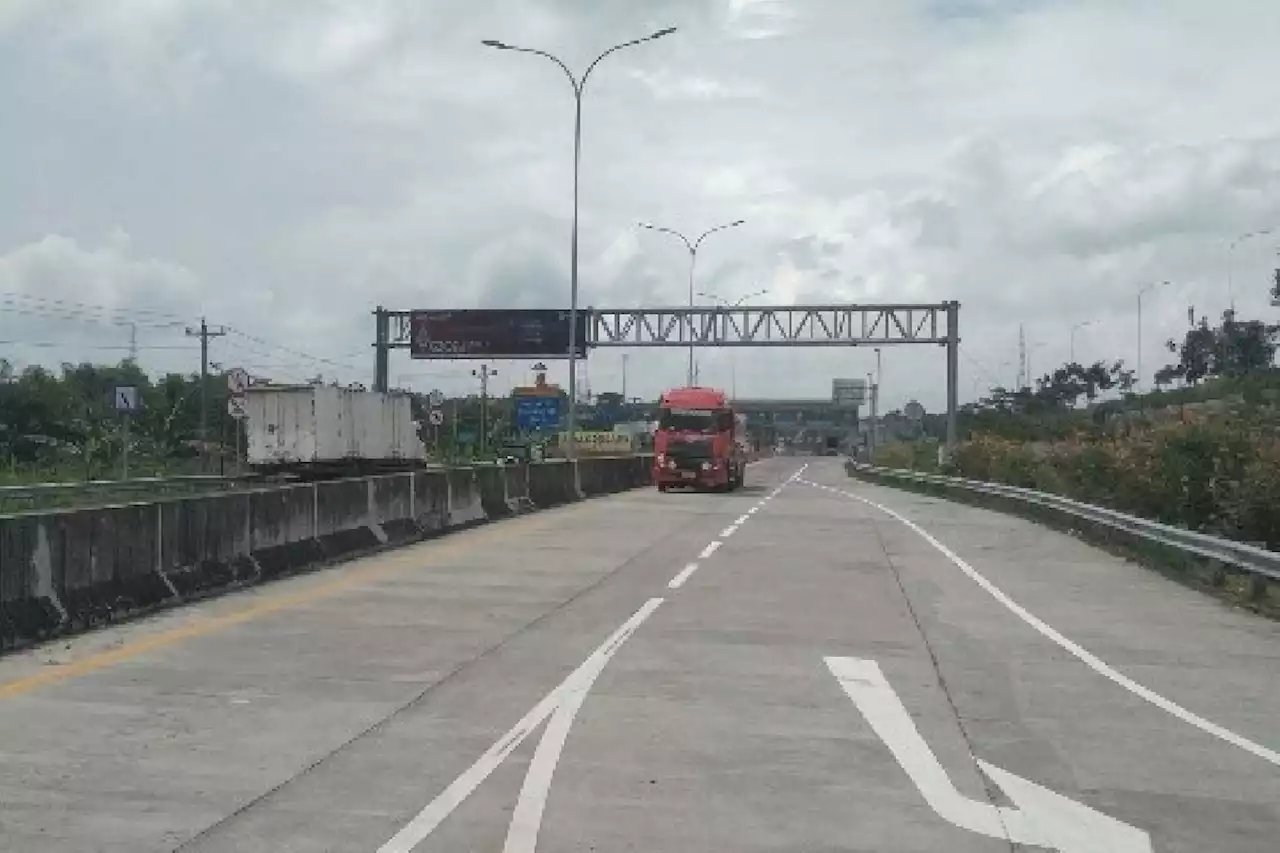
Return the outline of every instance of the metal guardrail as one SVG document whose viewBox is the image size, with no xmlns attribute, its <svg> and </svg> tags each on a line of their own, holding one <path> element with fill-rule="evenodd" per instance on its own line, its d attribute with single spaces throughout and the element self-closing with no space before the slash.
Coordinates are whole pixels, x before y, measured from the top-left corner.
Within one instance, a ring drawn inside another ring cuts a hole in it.
<svg viewBox="0 0 1280 853">
<path fill-rule="evenodd" d="M 28 509 L 97 499 L 127 500 L 138 493 L 151 495 L 181 491 L 188 492 L 227 488 L 243 478 L 215 475 L 180 475 L 168 477 L 150 477 L 125 480 L 105 480 L 62 482 L 0 486 L 0 511 Z"/>
<path fill-rule="evenodd" d="M 1064 515 L 1107 527 L 1147 541 L 1234 566 L 1245 572 L 1280 582 L 1280 553 L 1250 544 L 1188 530 L 1045 492 L 1002 484 L 901 469 L 892 469 L 850 462 L 845 465 L 849 474 L 857 471 L 880 477 L 944 486 L 1040 506 Z"/>
</svg>

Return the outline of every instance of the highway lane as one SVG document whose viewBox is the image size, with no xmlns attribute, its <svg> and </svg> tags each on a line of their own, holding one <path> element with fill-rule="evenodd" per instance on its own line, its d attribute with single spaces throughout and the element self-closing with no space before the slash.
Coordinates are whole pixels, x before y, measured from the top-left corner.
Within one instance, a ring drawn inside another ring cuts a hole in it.
<svg viewBox="0 0 1280 853">
<path fill-rule="evenodd" d="M 1280 630 L 1029 522 L 848 480 L 835 459 L 774 459 L 752 466 L 747 491 L 729 495 L 629 493 L 483 528 L 0 660 L 0 849 L 268 851 L 649 850 L 1006 851 L 1014 841 L 1052 835 L 1075 851 L 1130 849 L 1148 836 L 1155 851 L 1270 851 L 1280 835 L 1280 767 L 1266 756 L 1280 744 Z M 1027 621 L 1028 612 L 1197 720 L 1220 724 L 1257 753 L 1180 718 L 1101 673 Z M 1002 602 L 904 522 L 857 498 L 872 501 L 929 531 L 1006 598 Z"/>
</svg>

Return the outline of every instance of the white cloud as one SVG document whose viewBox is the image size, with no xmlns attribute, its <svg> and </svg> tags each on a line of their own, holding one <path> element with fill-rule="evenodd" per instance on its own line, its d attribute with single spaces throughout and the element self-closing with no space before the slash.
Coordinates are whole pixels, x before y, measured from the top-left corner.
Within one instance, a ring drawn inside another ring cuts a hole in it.
<svg viewBox="0 0 1280 853">
<path fill-rule="evenodd" d="M 1184 326 L 1187 303 L 1210 315 L 1225 307 L 1226 246 L 1238 233 L 1280 225 L 1280 122 L 1267 81 L 1280 78 L 1280 7 L 1269 3 L 1209 4 L 1193 0 L 1000 4 L 983 0 L 751 0 L 590 0 L 291 0 L 129 0 L 76 3 L 0 3 L 0 97 L 21 117 L 0 141 L 0 246 L 9 276 L 58 275 L 83 302 L 208 314 L 268 342 L 325 359 L 269 352 L 295 370 L 365 372 L 373 306 L 550 304 L 567 296 L 574 99 L 561 72 L 543 58 L 484 49 L 482 37 L 549 49 L 579 71 L 605 47 L 673 24 L 676 35 L 609 56 L 594 73 L 584 101 L 581 218 L 583 304 L 683 304 L 688 256 L 674 240 L 635 231 L 642 219 L 693 232 L 741 216 L 747 225 L 709 239 L 698 259 L 698 288 L 732 298 L 767 286 L 770 300 L 961 300 L 966 395 L 976 370 L 1015 359 L 1018 323 L 1025 324 L 1040 367 L 1065 358 L 1071 321 L 1100 319 L 1076 341 L 1085 356 L 1131 358 L 1138 283 L 1173 280 L 1145 305 L 1144 365 L 1159 363 L 1159 341 Z M 825 395 L 832 375 L 861 375 L 871 362 L 866 352 L 814 350 L 733 355 L 742 393 Z M 929 348 L 886 352 L 886 402 L 917 397 L 933 410 L 943 402 L 941 354 Z M 1265 292 L 1277 245 L 1259 238 L 1236 250 L 1234 279 L 1242 310 L 1269 313 Z M 683 353 L 643 352 L 630 359 L 629 391 L 650 394 L 683 377 Z M 593 387 L 621 379 L 618 353 L 599 353 L 590 368 Z M 463 368 L 407 364 L 397 356 L 393 375 L 454 370 L 457 383 L 469 381 Z M 47 333 L 77 342 L 81 326 L 48 318 Z M 706 369 L 727 384 L 729 357 L 707 354 Z M 100 239 L 119 224 L 134 239 L 124 245 Z M 154 292 L 163 280 L 178 295 L 167 301 Z"/>
</svg>

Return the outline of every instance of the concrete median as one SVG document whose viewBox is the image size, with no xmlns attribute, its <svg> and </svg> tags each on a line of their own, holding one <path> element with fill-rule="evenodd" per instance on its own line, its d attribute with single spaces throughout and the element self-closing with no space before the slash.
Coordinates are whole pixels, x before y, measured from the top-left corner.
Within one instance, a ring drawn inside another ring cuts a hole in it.
<svg viewBox="0 0 1280 853">
<path fill-rule="evenodd" d="M 572 464 L 561 460 L 525 466 L 477 466 L 258 488 L 245 491 L 80 510 L 56 510 L 0 516 L 0 651 L 259 581 L 280 577 L 341 559 L 511 515 L 530 505 L 539 508 L 567 503 L 579 497 Z M 649 484 L 649 457 L 603 457 L 580 460 L 577 479 L 583 496 L 601 495 Z"/>
</svg>

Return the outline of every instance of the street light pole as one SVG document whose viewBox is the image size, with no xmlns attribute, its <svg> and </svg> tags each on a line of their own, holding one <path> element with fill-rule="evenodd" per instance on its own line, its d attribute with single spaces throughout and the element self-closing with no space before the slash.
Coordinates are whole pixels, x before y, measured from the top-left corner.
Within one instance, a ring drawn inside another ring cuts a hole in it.
<svg viewBox="0 0 1280 853">
<path fill-rule="evenodd" d="M 739 220 L 722 224 L 707 230 L 692 241 L 683 234 L 673 229 L 642 222 L 638 223 L 639 227 L 671 234 L 681 240 L 689 252 L 690 258 L 688 281 L 688 307 L 690 311 L 690 324 L 692 324 L 692 311 L 694 307 L 694 274 L 698 249 L 705 238 L 713 233 L 730 228 L 741 226 L 746 220 Z M 690 326 L 690 341 L 688 355 L 688 385 L 693 386 L 695 382 L 694 375 L 694 347 L 692 326 Z"/>
<path fill-rule="evenodd" d="M 1136 334 L 1137 352 L 1135 372 L 1134 389 L 1141 388 L 1142 378 L 1142 299 L 1143 295 L 1157 287 L 1168 286 L 1171 282 L 1166 280 L 1159 282 L 1151 282 L 1140 287 L 1137 294 L 1137 325 Z"/>
<path fill-rule="evenodd" d="M 1097 320 L 1088 320 L 1075 323 L 1070 330 L 1070 363 L 1075 364 L 1075 334 L 1080 329 L 1094 324 Z"/>
<path fill-rule="evenodd" d="M 1230 310 L 1234 313 L 1235 307 L 1233 278 L 1234 256 L 1234 251 L 1237 245 L 1253 237 L 1271 235 L 1277 228 L 1268 228 L 1244 233 L 1238 236 L 1230 243 L 1228 251 L 1228 285 Z"/>
<path fill-rule="evenodd" d="M 563 70 L 573 89 L 575 101 L 573 179 L 573 210 L 571 242 L 570 322 L 568 348 L 569 377 L 566 457 L 571 460 L 577 458 L 576 437 L 576 405 L 576 363 L 578 355 L 578 340 L 579 194 L 582 100 L 588 78 L 599 62 L 614 52 L 660 38 L 675 32 L 675 27 L 668 27 L 641 38 L 615 45 L 598 55 L 587 67 L 580 77 L 576 77 L 562 60 L 546 51 L 522 47 L 491 39 L 484 40 L 481 44 L 495 49 L 529 53 L 543 57 L 555 63 Z"/>
<path fill-rule="evenodd" d="M 704 292 L 698 292 L 698 295 L 718 303 L 728 309 L 733 309 L 742 305 L 746 300 L 767 294 L 768 289 L 763 289 L 743 296 L 731 303 L 715 294 Z M 736 385 L 736 360 L 734 352 L 731 348 L 729 353 L 731 372 L 731 392 L 733 400 L 737 400 Z"/>
</svg>

